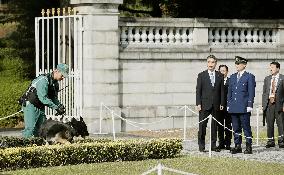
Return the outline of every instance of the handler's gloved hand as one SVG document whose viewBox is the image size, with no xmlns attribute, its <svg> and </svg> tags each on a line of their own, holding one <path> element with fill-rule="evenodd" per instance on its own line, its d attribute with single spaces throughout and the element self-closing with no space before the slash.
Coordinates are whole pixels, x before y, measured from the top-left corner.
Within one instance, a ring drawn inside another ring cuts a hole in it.
<svg viewBox="0 0 284 175">
<path fill-rule="evenodd" d="M 66 110 L 64 106 L 65 105 L 59 104 L 57 109 L 56 110 L 57 113 L 54 115 L 58 116 L 56 115 L 61 115 L 65 114 Z"/>
</svg>

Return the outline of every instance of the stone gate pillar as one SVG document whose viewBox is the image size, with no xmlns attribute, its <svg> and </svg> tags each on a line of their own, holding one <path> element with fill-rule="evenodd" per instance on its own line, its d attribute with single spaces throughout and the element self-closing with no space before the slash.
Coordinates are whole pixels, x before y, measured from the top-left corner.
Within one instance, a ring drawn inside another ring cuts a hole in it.
<svg viewBox="0 0 284 175">
<path fill-rule="evenodd" d="M 101 102 L 115 110 L 116 114 L 120 112 L 119 107 L 119 93 L 118 89 L 119 75 L 118 71 L 119 45 L 119 35 L 118 20 L 119 16 L 118 9 L 118 5 L 123 3 L 123 0 L 71 0 L 71 5 L 76 8 L 77 14 L 82 15 L 83 17 L 83 62 L 83 116 L 88 126 L 89 133 L 98 132 L 99 130 L 99 111 Z M 111 120 L 103 120 L 103 132 L 111 131 Z M 117 119 L 116 124 L 116 130 L 120 130 L 120 120 Z M 111 117 L 110 113 L 104 112 L 103 117 Z"/>
</svg>

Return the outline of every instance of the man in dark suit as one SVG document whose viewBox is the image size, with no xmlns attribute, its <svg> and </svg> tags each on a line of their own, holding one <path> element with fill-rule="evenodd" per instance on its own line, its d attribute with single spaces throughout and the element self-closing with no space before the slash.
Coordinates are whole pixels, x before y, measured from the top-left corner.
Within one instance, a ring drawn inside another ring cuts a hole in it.
<svg viewBox="0 0 284 175">
<path fill-rule="evenodd" d="M 221 112 L 221 114 L 217 116 L 217 120 L 224 125 L 225 125 L 226 128 L 229 128 L 224 130 L 224 127 L 221 125 L 217 124 L 218 130 L 218 134 L 219 144 L 218 148 L 221 149 L 225 149 L 229 150 L 232 148 L 230 148 L 232 136 L 232 132 L 230 130 L 233 130 L 232 129 L 232 122 L 231 117 L 228 113 L 227 108 L 227 99 L 226 101 L 227 95 L 229 82 L 228 71 L 228 67 L 225 65 L 220 65 L 219 68 L 219 72 L 223 74 L 224 76 L 224 89 L 225 103 L 224 108 Z"/>
<path fill-rule="evenodd" d="M 265 77 L 264 81 L 262 99 L 262 105 L 263 109 L 266 114 L 267 128 L 267 135 L 269 139 L 268 140 L 266 146 L 266 148 L 275 147 L 274 132 L 274 128 L 275 118 L 278 129 L 278 144 L 280 148 L 284 148 L 283 132 L 283 121 L 284 99 L 284 75 L 280 74 L 279 75 L 280 65 L 278 62 L 272 62 L 271 61 L 270 66 L 271 75 Z"/>
<path fill-rule="evenodd" d="M 237 69 L 237 73 L 231 75 L 228 88 L 227 101 L 227 109 L 232 118 L 232 122 L 234 133 L 234 137 L 235 147 L 231 149 L 231 154 L 241 153 L 242 151 L 241 145 L 242 141 L 241 133 L 243 128 L 246 139 L 246 149 L 243 154 L 252 154 L 252 134 L 251 130 L 250 121 L 251 111 L 253 110 L 253 106 L 255 94 L 255 88 L 256 84 L 254 75 L 245 71 L 248 60 L 242 57 L 236 56 L 235 59 L 235 64 Z"/>
<path fill-rule="evenodd" d="M 219 72 L 214 70 L 216 66 L 217 62 L 217 58 L 213 55 L 207 56 L 207 67 L 208 69 L 198 74 L 196 90 L 196 102 L 197 108 L 199 112 L 199 121 L 201 121 L 208 117 L 211 114 L 215 119 L 221 109 L 223 111 L 224 101 L 224 94 L 223 75 Z M 208 119 L 199 124 L 198 139 L 199 151 L 204 152 L 205 150 L 205 140 L 206 130 Z M 211 132 L 212 132 L 211 149 L 214 151 L 221 151 L 216 147 L 217 135 L 217 126 L 216 121 L 212 119 Z"/>
</svg>

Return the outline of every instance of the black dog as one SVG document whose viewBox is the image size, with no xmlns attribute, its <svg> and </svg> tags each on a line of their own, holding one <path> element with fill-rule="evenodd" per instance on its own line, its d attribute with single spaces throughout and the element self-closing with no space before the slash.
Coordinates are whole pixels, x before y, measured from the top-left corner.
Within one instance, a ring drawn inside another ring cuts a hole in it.
<svg viewBox="0 0 284 175">
<path fill-rule="evenodd" d="M 63 144 L 67 144 L 71 142 L 75 136 L 78 137 L 80 136 L 84 138 L 89 135 L 86 124 L 85 123 L 82 117 L 81 116 L 79 121 L 78 121 L 74 118 L 71 119 L 71 122 L 66 123 L 60 122 L 62 121 L 57 121 L 50 119 L 46 120 L 41 126 L 39 132 L 39 136 L 45 139 L 46 143 L 49 144 L 55 144 L 59 143 Z"/>
</svg>

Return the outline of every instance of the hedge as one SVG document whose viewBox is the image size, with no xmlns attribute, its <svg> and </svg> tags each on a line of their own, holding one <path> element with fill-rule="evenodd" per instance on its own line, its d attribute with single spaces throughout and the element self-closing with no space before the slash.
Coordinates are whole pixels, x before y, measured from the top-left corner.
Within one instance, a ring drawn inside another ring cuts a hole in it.
<svg viewBox="0 0 284 175">
<path fill-rule="evenodd" d="M 46 144 L 42 137 L 37 137 L 25 138 L 21 137 L 5 136 L 0 136 L 0 149 L 16 147 L 23 147 L 38 146 L 42 146 Z M 72 143 L 84 143 L 97 142 L 102 143 L 109 142 L 112 140 L 103 138 L 101 139 L 97 139 L 87 138 L 85 139 L 81 139 L 73 140 Z"/>
<path fill-rule="evenodd" d="M 71 165 L 85 163 L 111 162 L 112 161 L 130 161 L 150 159 L 156 159 L 171 158 L 177 156 L 181 151 L 182 147 L 182 143 L 180 139 L 158 139 L 144 140 L 140 139 L 138 140 L 120 140 L 101 143 L 97 142 L 85 143 L 78 143 L 66 145 L 35 146 L 19 148 L 8 148 L 0 150 L 0 170 L 7 170 L 23 168 L 31 168 L 53 166 Z"/>
</svg>

